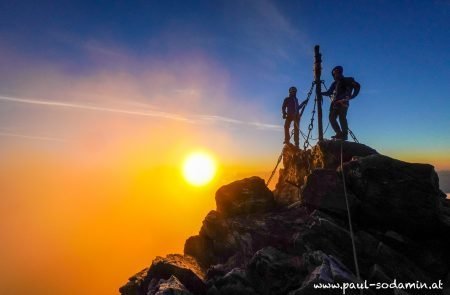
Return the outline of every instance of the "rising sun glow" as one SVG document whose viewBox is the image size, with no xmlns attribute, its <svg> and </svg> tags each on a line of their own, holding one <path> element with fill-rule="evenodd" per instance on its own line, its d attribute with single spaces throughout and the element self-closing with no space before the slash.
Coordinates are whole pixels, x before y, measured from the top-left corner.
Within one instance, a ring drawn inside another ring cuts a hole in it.
<svg viewBox="0 0 450 295">
<path fill-rule="evenodd" d="M 211 156 L 205 153 L 198 152 L 189 155 L 186 159 L 183 166 L 183 174 L 186 181 L 192 185 L 197 186 L 201 186 L 206 184 L 210 182 L 213 178 L 215 174 L 216 170 L 216 166 L 214 161 Z"/>
</svg>

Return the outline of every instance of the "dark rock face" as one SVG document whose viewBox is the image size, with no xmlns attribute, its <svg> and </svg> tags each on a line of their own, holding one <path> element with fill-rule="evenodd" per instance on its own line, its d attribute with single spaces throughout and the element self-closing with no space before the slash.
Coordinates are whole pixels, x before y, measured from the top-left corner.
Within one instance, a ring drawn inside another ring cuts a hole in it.
<svg viewBox="0 0 450 295">
<path fill-rule="evenodd" d="M 237 181 L 236 181 L 228 185 L 222 186 L 216 193 L 216 197 L 217 211 L 226 216 L 231 216 L 254 213 L 263 213 L 273 208 L 274 204 L 274 200 L 272 192 L 266 187 L 264 180 L 258 177 L 252 177 Z"/>
<path fill-rule="evenodd" d="M 443 195 L 439 189 L 438 178 L 433 166 L 424 164 L 412 164 L 396 160 L 380 155 L 373 155 L 349 162 L 345 166 L 345 173 L 348 180 L 348 186 L 358 197 L 361 201 L 361 213 L 369 223 L 376 224 L 410 234 L 423 234 L 438 233 Z"/>
<path fill-rule="evenodd" d="M 320 251 L 315 251 L 304 255 L 305 262 L 312 270 L 304 280 L 300 288 L 290 292 L 289 295 L 314 294 L 330 294 L 330 290 L 321 290 L 313 288 L 315 283 L 319 283 L 352 282 L 356 280 L 355 276 L 338 260 L 331 256 L 329 256 Z"/>
<path fill-rule="evenodd" d="M 306 182 L 302 191 L 301 198 L 302 203 L 310 207 L 323 210 L 325 212 L 333 213 L 344 217 L 347 216 L 347 208 L 342 180 L 336 171 L 331 169 L 315 169 L 310 175 L 306 177 Z M 354 214 L 360 202 L 354 195 L 349 192 L 347 196 L 351 212 Z"/>
<path fill-rule="evenodd" d="M 272 247 L 268 247 L 257 251 L 249 263 L 247 269 L 249 277 L 259 294 L 286 294 L 287 291 L 297 287 L 305 275 L 305 268 L 302 259 L 299 257 L 286 254 Z"/>
<path fill-rule="evenodd" d="M 366 157 L 366 156 L 378 154 L 377 151 L 365 145 L 353 142 L 346 141 L 342 142 L 338 141 L 332 141 L 324 140 L 314 147 L 312 153 L 313 158 L 312 161 L 312 165 L 314 168 L 320 168 L 335 169 L 340 166 L 341 158 L 341 143 L 342 147 L 343 156 L 342 158 L 343 162 L 348 162 L 355 158 Z"/>
<path fill-rule="evenodd" d="M 254 177 L 237 181 L 219 189 L 216 194 L 217 209 L 207 214 L 198 235 L 186 239 L 183 255 L 169 255 L 165 258 L 157 257 L 150 267 L 130 278 L 128 283 L 119 289 L 122 294 L 206 294 L 211 295 L 246 294 L 287 294 L 291 295 L 342 294 L 342 290 L 316 289 L 314 283 L 358 283 L 346 201 L 347 196 L 352 222 L 355 249 L 361 279 L 370 283 L 415 282 L 437 283 L 440 279 L 444 286 L 444 290 L 434 290 L 424 294 L 450 294 L 450 203 L 439 189 L 437 174 L 431 165 L 405 163 L 379 154 L 367 146 L 346 142 L 342 143 L 343 172 L 340 168 L 341 143 L 324 141 L 309 151 L 300 151 L 287 144 L 284 151 L 284 165 L 274 195 L 266 188 L 262 179 Z M 381 290 L 368 289 L 363 294 L 394 294 L 394 290 Z"/>
<path fill-rule="evenodd" d="M 217 279 L 213 283 L 212 287 L 208 291 L 207 295 L 243 295 L 254 295 L 258 294 L 253 288 L 247 277 L 245 270 L 238 268 L 233 268 L 233 269 Z"/>
</svg>

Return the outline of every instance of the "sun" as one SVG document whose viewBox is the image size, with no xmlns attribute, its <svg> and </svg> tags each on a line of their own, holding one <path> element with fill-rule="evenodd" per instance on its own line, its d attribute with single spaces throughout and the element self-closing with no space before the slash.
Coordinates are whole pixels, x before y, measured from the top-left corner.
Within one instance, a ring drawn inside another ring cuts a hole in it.
<svg viewBox="0 0 450 295">
<path fill-rule="evenodd" d="M 197 152 L 189 155 L 185 160 L 183 166 L 183 174 L 186 181 L 192 185 L 197 186 L 201 186 L 205 185 L 210 182 L 213 178 L 215 174 L 216 170 L 216 165 L 212 157 L 205 153 L 201 152 Z"/>
</svg>

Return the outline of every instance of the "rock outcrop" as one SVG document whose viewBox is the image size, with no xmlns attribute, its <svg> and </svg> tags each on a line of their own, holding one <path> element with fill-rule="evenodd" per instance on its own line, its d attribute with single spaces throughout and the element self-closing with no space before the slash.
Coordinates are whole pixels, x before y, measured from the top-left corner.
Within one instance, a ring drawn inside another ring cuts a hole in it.
<svg viewBox="0 0 450 295">
<path fill-rule="evenodd" d="M 283 167 L 274 193 L 267 189 L 262 179 L 253 177 L 237 181 L 222 187 L 216 193 L 217 209 L 208 213 L 198 234 L 185 240 L 184 255 L 169 255 L 165 258 L 157 257 L 150 266 L 130 278 L 128 283 L 119 289 L 122 294 L 207 294 L 211 295 L 228 294 L 342 294 L 342 290 L 316 288 L 317 283 L 358 283 L 357 273 L 347 212 L 351 214 L 356 254 L 361 279 L 369 283 L 420 282 L 429 284 L 442 282 L 444 289 L 375 290 L 375 287 L 364 290 L 364 294 L 415 294 L 419 291 L 423 294 L 450 294 L 450 202 L 440 190 L 437 175 L 432 166 L 424 164 L 410 164 L 381 155 L 369 147 L 355 143 L 323 141 L 307 152 L 300 150 L 290 145 L 286 145 L 283 152 Z M 341 150 L 343 163 L 341 169 Z"/>
<path fill-rule="evenodd" d="M 216 197 L 215 198 L 217 206 L 217 211 L 224 216 L 233 216 L 252 213 L 265 212 L 273 208 L 274 202 L 273 194 L 266 186 L 264 180 L 258 177 L 250 177 L 252 178 L 243 179 L 221 187 L 216 193 Z"/>
<path fill-rule="evenodd" d="M 274 192 L 277 203 L 285 205 L 299 200 L 301 187 L 305 184 L 306 178 L 316 169 L 330 169 L 334 171 L 340 166 L 341 156 L 341 144 L 338 142 L 324 140 L 309 150 L 303 151 L 290 144 L 284 146 L 283 151 L 283 163 L 284 169 L 280 169 L 279 174 L 279 179 Z M 359 157 L 364 157 L 377 154 L 377 151 L 365 145 L 352 142 L 342 142 L 342 162 L 348 162 Z"/>
</svg>

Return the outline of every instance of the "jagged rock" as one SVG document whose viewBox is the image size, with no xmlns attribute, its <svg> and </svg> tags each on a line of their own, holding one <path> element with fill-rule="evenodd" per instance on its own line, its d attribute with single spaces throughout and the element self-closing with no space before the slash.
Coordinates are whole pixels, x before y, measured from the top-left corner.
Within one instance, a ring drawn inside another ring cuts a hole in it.
<svg viewBox="0 0 450 295">
<path fill-rule="evenodd" d="M 341 158 L 341 143 L 342 145 L 342 158 L 343 162 L 348 162 L 356 158 L 365 157 L 371 155 L 375 155 L 379 153 L 377 151 L 363 144 L 353 142 L 345 141 L 335 141 L 325 140 L 320 142 L 315 146 L 313 147 L 312 156 L 312 161 L 311 166 L 315 168 L 335 169 L 340 166 Z"/>
<path fill-rule="evenodd" d="M 146 294 L 141 291 L 142 289 L 142 285 L 144 281 L 147 276 L 149 268 L 146 268 L 129 278 L 129 281 L 123 286 L 119 288 L 119 292 L 123 295 L 140 295 Z"/>
<path fill-rule="evenodd" d="M 170 254 L 165 257 L 156 257 L 153 261 L 141 286 L 141 290 L 145 295 L 148 290 L 150 282 L 153 280 L 159 281 L 160 279 L 167 280 L 172 276 L 174 276 L 191 292 L 195 294 L 202 294 L 206 293 L 206 286 L 204 280 L 204 273 L 196 261 L 196 260 L 189 256 L 176 254 Z"/>
<path fill-rule="evenodd" d="M 311 150 L 304 151 L 299 149 L 292 145 L 287 144 L 284 147 L 282 152 L 284 168 L 279 170 L 279 179 L 274 192 L 274 196 L 277 204 L 286 206 L 299 200 L 299 192 L 300 188 L 304 183 L 304 178 L 309 174 L 310 168 Z"/>
<path fill-rule="evenodd" d="M 308 217 L 308 211 L 302 206 L 291 209 L 264 215 L 242 216 L 235 216 L 227 218 L 227 234 L 221 237 L 215 234 L 207 234 L 211 236 L 217 236 L 216 241 L 206 236 L 206 231 L 201 231 L 201 235 L 191 237 L 186 241 L 185 246 L 184 253 L 194 257 L 204 268 L 208 268 L 213 264 L 227 264 L 229 258 L 238 254 L 241 263 L 248 262 L 257 250 L 269 246 L 281 248 L 293 248 L 292 236 L 303 226 L 304 222 Z M 230 249 L 234 249 L 231 251 L 222 249 L 228 245 Z"/>
<path fill-rule="evenodd" d="M 380 265 L 376 264 L 375 263 L 371 269 L 370 268 L 370 273 L 368 277 L 368 281 L 375 284 L 388 284 L 393 283 L 395 279 L 392 278 L 387 275 L 384 270 Z M 376 285 L 375 287 L 374 286 L 375 290 L 376 290 L 377 294 L 384 295 L 409 295 L 409 294 L 399 289 L 376 289 Z"/>
<path fill-rule="evenodd" d="M 377 249 L 375 256 L 378 264 L 380 264 L 386 272 L 389 277 L 395 278 L 400 281 L 409 282 L 415 282 L 416 280 L 424 282 L 431 282 L 430 278 L 424 274 L 424 272 L 405 256 L 384 244 L 385 243 L 380 242 Z"/>
<path fill-rule="evenodd" d="M 354 282 L 356 270 L 351 236 L 344 195 L 344 183 L 341 178 L 344 174 L 349 201 L 356 255 L 361 277 L 374 283 L 400 281 L 444 282 L 444 289 L 436 294 L 449 294 L 450 276 L 450 200 L 445 199 L 439 188 L 437 176 L 432 166 L 406 163 L 383 156 L 367 146 L 353 143 L 324 141 L 311 150 L 303 151 L 287 144 L 284 149 L 284 167 L 275 191 L 276 201 L 261 179 L 255 177 L 242 180 L 223 187 L 216 194 L 217 210 L 209 212 L 203 222 L 199 235 L 191 237 L 185 243 L 185 256 L 175 255 L 156 259 L 150 268 L 144 270 L 133 277 L 120 290 L 122 294 L 152 295 L 164 286 L 174 285 L 168 292 L 184 288 L 193 294 L 227 295 L 236 294 L 342 294 L 342 290 L 312 289 L 315 282 Z M 396 290 L 376 290 L 376 295 L 407 294 Z M 341 143 L 343 150 L 344 170 L 339 167 Z M 364 290 L 365 295 L 375 294 L 373 290 Z M 207 275 L 202 274 L 207 269 Z"/>
<path fill-rule="evenodd" d="M 217 211 L 226 216 L 232 216 L 245 214 L 260 213 L 266 212 L 274 207 L 274 199 L 273 194 L 266 186 L 264 180 L 258 177 L 249 177 L 221 187 L 216 193 L 215 199 L 216 201 Z"/>
<path fill-rule="evenodd" d="M 257 295 L 257 294 L 251 285 L 244 270 L 239 268 L 234 268 L 216 281 L 214 283 L 212 287 L 208 290 L 207 295 Z"/>
<path fill-rule="evenodd" d="M 447 250 L 448 247 L 443 240 L 437 239 L 432 239 L 414 240 L 406 236 L 392 230 L 388 230 L 383 234 L 379 236 L 380 241 L 387 246 L 400 253 L 408 259 L 412 261 L 420 268 L 426 272 L 431 278 L 438 279 L 444 276 L 450 269 L 450 265 L 447 263 L 450 261 L 450 257 Z M 378 250 L 378 242 L 376 248 L 371 250 L 375 254 Z"/>
<path fill-rule="evenodd" d="M 429 273 L 429 275 L 439 278 L 445 276 L 450 270 L 450 261 L 449 244 L 437 239 L 431 240 L 426 240 L 421 243 L 420 248 L 416 248 L 410 257 L 410 259 L 414 259 L 416 264 Z"/>
<path fill-rule="evenodd" d="M 442 204 L 441 209 L 440 221 L 441 223 L 442 231 L 444 235 L 450 235 L 450 199 L 442 199 L 441 204 Z"/>
<path fill-rule="evenodd" d="M 397 248 L 404 248 L 405 245 L 409 242 L 411 242 L 411 240 L 404 236 L 394 231 L 390 230 L 388 230 L 384 235 L 385 239 L 390 241 L 392 245 L 393 244 L 396 245 Z"/>
<path fill-rule="evenodd" d="M 357 282 L 356 278 L 347 267 L 334 257 L 327 255 L 321 251 L 316 251 L 307 253 L 302 256 L 305 262 L 312 270 L 304 280 L 302 285 L 296 290 L 289 292 L 289 295 L 298 295 L 321 294 L 332 294 L 329 289 L 322 289 L 314 288 L 314 284 L 321 283 L 332 283 L 353 282 Z M 337 294 L 343 291 L 335 288 L 333 291 Z"/>
<path fill-rule="evenodd" d="M 192 295 L 192 293 L 187 290 L 184 286 L 175 276 L 171 276 L 168 280 L 164 280 L 162 279 L 154 286 L 149 286 L 149 290 L 146 295 Z"/>
<path fill-rule="evenodd" d="M 228 257 L 234 254 L 238 245 L 237 241 L 229 227 L 226 220 L 223 218 L 219 212 L 213 210 L 209 212 L 204 221 L 199 235 L 208 238 L 212 241 L 212 246 L 215 256 Z"/>
<path fill-rule="evenodd" d="M 392 282 L 394 280 L 391 278 L 386 274 L 381 266 L 377 264 L 374 264 L 371 269 L 369 274 L 368 279 L 373 282 L 386 283 Z"/>
<path fill-rule="evenodd" d="M 184 254 L 194 257 L 199 264 L 204 268 L 206 268 L 210 265 L 219 262 L 212 250 L 213 246 L 212 247 L 213 242 L 210 238 L 203 236 L 198 235 L 196 236 L 192 236 L 188 238 L 185 242 L 184 249 Z"/>
<path fill-rule="evenodd" d="M 353 271 L 355 271 L 351 237 L 349 230 L 344 228 L 342 223 L 337 222 L 329 216 L 325 214 L 317 212 L 316 214 L 311 216 L 311 218 L 308 222 L 309 226 L 301 235 L 299 241 L 308 251 L 321 251 L 338 259 L 346 265 Z M 362 269 L 366 269 L 373 264 L 372 259 L 372 254 L 365 252 L 365 246 L 369 249 L 376 249 L 374 245 L 379 243 L 367 234 L 364 236 L 366 244 L 364 244 L 361 238 L 355 234 L 355 245 L 358 256 L 367 255 L 371 255 L 366 259 L 360 261 L 360 266 Z"/>
<path fill-rule="evenodd" d="M 343 153 L 343 163 L 359 157 L 364 157 L 369 155 L 378 154 L 377 151 L 365 145 L 359 143 L 324 140 L 320 142 L 310 150 L 303 151 L 291 145 L 286 145 L 283 149 L 283 164 L 284 168 L 279 170 L 279 179 L 274 192 L 276 203 L 282 205 L 287 205 L 295 202 L 299 200 L 299 189 L 304 185 L 306 176 L 316 169 L 328 169 L 335 170 L 340 166 L 341 144 Z"/>
<path fill-rule="evenodd" d="M 248 266 L 248 275 L 254 287 L 258 293 L 263 295 L 270 294 L 285 294 L 289 291 L 300 285 L 301 280 L 306 274 L 301 258 L 297 256 L 292 256 L 282 252 L 272 247 L 268 247 L 260 250 L 254 255 Z"/>
<path fill-rule="evenodd" d="M 199 235 L 191 237 L 186 241 L 184 249 L 185 254 L 196 258 L 199 263 L 206 268 L 213 263 L 222 263 L 237 251 L 238 243 L 231 231 L 226 221 L 220 213 L 213 210 L 208 213 L 203 222 Z"/>
<path fill-rule="evenodd" d="M 307 178 L 305 185 L 301 193 L 301 202 L 306 205 L 315 209 L 319 209 L 329 213 L 336 214 L 345 217 L 347 216 L 347 208 L 343 184 L 336 171 L 329 169 L 315 169 Z M 354 215 L 360 201 L 350 192 L 348 192 L 347 197 L 351 214 Z"/>
<path fill-rule="evenodd" d="M 212 266 L 208 268 L 206 276 L 206 280 L 209 281 L 213 281 L 217 279 L 218 278 L 222 277 L 233 269 L 238 268 L 243 265 L 242 261 L 246 259 L 242 257 L 242 253 L 238 252 L 237 253 L 228 259 L 225 263 L 212 265 Z"/>
<path fill-rule="evenodd" d="M 201 230 L 200 231 L 200 235 L 210 237 L 208 238 L 215 239 L 220 238 L 228 233 L 229 231 L 226 221 L 220 213 L 214 210 L 211 210 L 207 215 L 203 221 Z"/>
<path fill-rule="evenodd" d="M 379 226 L 387 229 L 391 228 L 400 232 L 415 235 L 436 233 L 439 228 L 440 204 L 441 193 L 439 189 L 437 175 L 432 166 L 424 164 L 412 164 L 393 159 L 382 155 L 372 155 L 346 163 L 344 170 L 348 187 L 361 201 L 361 215 L 364 216 L 363 221 L 371 225 Z"/>
</svg>

